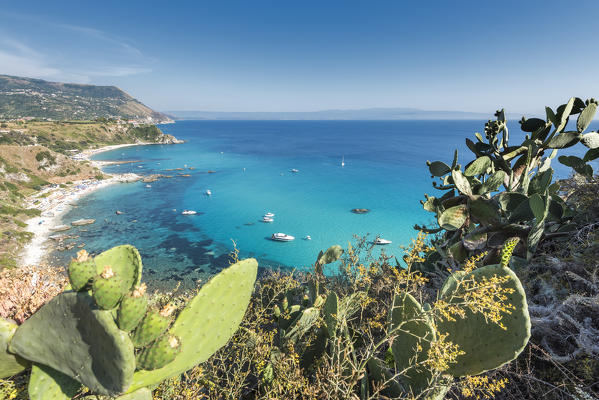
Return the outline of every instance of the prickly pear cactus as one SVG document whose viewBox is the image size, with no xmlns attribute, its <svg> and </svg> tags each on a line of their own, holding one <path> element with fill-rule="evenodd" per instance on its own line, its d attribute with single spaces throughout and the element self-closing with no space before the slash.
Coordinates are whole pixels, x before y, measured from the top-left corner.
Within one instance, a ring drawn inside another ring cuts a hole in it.
<svg viewBox="0 0 599 400">
<path fill-rule="evenodd" d="M 13 322 L 4 319 L 0 317 L 0 379 L 14 375 L 23 371 L 29 363 L 22 358 L 8 352 L 8 345 L 18 326 Z"/>
<path fill-rule="evenodd" d="M 160 311 L 153 309 L 148 312 L 139 324 L 132 337 L 133 344 L 138 348 L 143 347 L 147 345 L 156 339 L 168 329 L 172 321 L 172 314 L 176 308 L 172 305 L 168 304 Z"/>
<path fill-rule="evenodd" d="M 150 370 L 154 370 L 162 367 L 173 361 L 180 351 L 181 348 L 180 339 L 173 335 L 164 335 L 142 351 L 137 361 L 137 365 L 138 369 Z"/>
<path fill-rule="evenodd" d="M 105 265 L 109 265 L 112 269 L 115 275 L 119 277 L 123 282 L 123 286 L 127 292 L 140 284 L 142 273 L 142 263 L 140 255 L 137 249 L 130 245 L 121 245 L 108 250 L 93 258 L 97 268 L 97 274 L 101 274 L 104 270 Z"/>
<path fill-rule="evenodd" d="M 416 396 L 429 387 L 432 379 L 432 372 L 422 365 L 414 366 L 414 364 L 421 363 L 428 358 L 428 352 L 431 342 L 436 339 L 436 332 L 434 327 L 431 323 L 423 314 L 422 307 L 410 293 L 396 295 L 391 313 L 391 330 L 396 329 L 394 339 L 391 347 L 397 371 L 406 371 L 399 377 L 412 394 Z"/>
<path fill-rule="evenodd" d="M 110 265 L 106 265 L 102 273 L 94 279 L 92 290 L 93 296 L 96 303 L 101 309 L 108 310 L 115 308 L 124 294 L 124 284 L 120 276 L 116 276 Z"/>
<path fill-rule="evenodd" d="M 445 284 L 440 298 L 451 303 L 463 301 L 463 287 L 457 285 L 460 280 L 472 280 L 479 282 L 487 281 L 495 277 L 503 277 L 509 279 L 503 285 L 513 291 L 504 302 L 513 306 L 511 313 L 504 313 L 501 321 L 504 325 L 505 329 L 492 322 L 487 322 L 484 315 L 465 309 L 465 318 L 458 318 L 454 321 L 442 320 L 437 323 L 438 332 L 449 334 L 447 340 L 457 345 L 466 354 L 458 356 L 456 363 L 451 365 L 447 372 L 456 377 L 467 375 L 476 375 L 498 367 L 516 358 L 524 348 L 528 342 L 531 326 L 525 293 L 520 281 L 513 271 L 501 265 L 489 265 L 474 270 L 470 273 L 462 273 L 451 276 Z"/>
<path fill-rule="evenodd" d="M 300 338 L 314 326 L 318 319 L 320 315 L 320 310 L 314 307 L 310 307 L 302 311 L 290 326 L 289 330 L 285 332 L 284 337 L 285 341 L 296 342 Z"/>
<path fill-rule="evenodd" d="M 78 393 L 81 387 L 80 383 L 65 375 L 45 365 L 35 364 L 32 366 L 28 389 L 30 400 L 45 400 L 49 399 L 56 400 L 69 400 Z"/>
<path fill-rule="evenodd" d="M 368 360 L 367 364 L 369 380 L 380 383 L 384 382 L 387 386 L 382 390 L 381 394 L 391 398 L 399 398 L 404 393 L 399 383 L 393 378 L 393 374 L 389 372 L 382 360 L 373 357 Z"/>
<path fill-rule="evenodd" d="M 319 254 L 317 262 L 320 265 L 328 264 L 336 261 L 340 258 L 344 251 L 341 246 L 335 245 L 330 247 L 323 253 Z"/>
<path fill-rule="evenodd" d="M 19 327 L 11 340 L 8 350 L 28 360 L 48 366 L 80 382 L 96 393 L 106 395 L 115 395 L 126 391 L 131 382 L 135 366 L 134 349 L 128 335 L 116 326 L 111 312 L 97 309 L 91 296 L 85 292 L 66 292 L 58 295 L 41 308 Z"/>
<path fill-rule="evenodd" d="M 244 315 L 250 299 L 257 273 L 257 262 L 253 259 L 246 259 L 235 264 L 222 271 L 203 286 L 199 292 L 187 305 L 178 316 L 168 333 L 180 339 L 181 343 L 179 355 L 171 362 L 162 367 L 151 371 L 141 370 L 134 373 L 129 393 L 144 387 L 155 385 L 164 380 L 182 373 L 207 359 L 215 352 L 226 343 L 237 329 Z"/>
<path fill-rule="evenodd" d="M 90 284 L 97 274 L 97 268 L 93 259 L 89 255 L 85 249 L 83 249 L 77 253 L 77 258 L 72 260 L 68 269 L 68 275 L 71 286 L 73 290 L 78 291 L 85 289 Z"/>
<path fill-rule="evenodd" d="M 337 319 L 339 311 L 338 308 L 338 298 L 335 292 L 331 292 L 327 297 L 323 308 L 324 318 L 327 330 L 328 336 L 332 338 L 334 337 L 337 329 L 338 320 Z"/>
<path fill-rule="evenodd" d="M 153 400 L 152 392 L 150 389 L 146 388 L 141 388 L 131 393 L 125 394 L 116 398 L 115 400 Z M 97 399 L 92 399 L 95 400 Z"/>
<path fill-rule="evenodd" d="M 145 315 L 148 304 L 148 299 L 146 293 L 146 285 L 142 283 L 139 287 L 137 287 L 132 291 L 124 296 L 122 299 L 117 312 L 117 324 L 121 330 L 128 332 L 136 328 Z"/>
<path fill-rule="evenodd" d="M 514 237 L 516 238 L 512 238 L 505 242 L 501 252 L 501 260 L 500 264 L 504 267 L 508 267 L 511 258 L 514 250 L 519 241 L 519 237 Z"/>
</svg>

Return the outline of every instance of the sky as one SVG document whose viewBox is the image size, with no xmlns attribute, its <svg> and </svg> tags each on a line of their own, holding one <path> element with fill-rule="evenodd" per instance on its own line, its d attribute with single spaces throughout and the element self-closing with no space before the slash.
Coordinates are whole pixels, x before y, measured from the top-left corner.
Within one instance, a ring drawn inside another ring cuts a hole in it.
<svg viewBox="0 0 599 400">
<path fill-rule="evenodd" d="M 383 1 L 280 1 L 121 1 L 56 1 L 7 2 L 0 10 L 0 74 L 34 77 L 48 80 L 118 86 L 156 110 L 255 111 L 305 111 L 383 107 L 407 107 L 431 110 L 454 110 L 492 113 L 502 107 L 511 112 L 540 114 L 546 105 L 557 106 L 573 95 L 584 98 L 599 97 L 599 0 L 579 0 L 572 5 L 563 1 Z"/>
</svg>

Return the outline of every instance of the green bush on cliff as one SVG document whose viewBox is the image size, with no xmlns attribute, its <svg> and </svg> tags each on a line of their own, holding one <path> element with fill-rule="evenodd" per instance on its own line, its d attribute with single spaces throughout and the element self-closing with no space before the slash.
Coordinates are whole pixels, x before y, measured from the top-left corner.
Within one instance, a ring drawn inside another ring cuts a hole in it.
<svg viewBox="0 0 599 400">
<path fill-rule="evenodd" d="M 584 157 L 560 156 L 558 161 L 569 166 L 588 179 L 592 179 L 593 169 L 589 162 L 599 157 L 599 132 L 585 132 L 594 117 L 597 106 L 595 99 L 584 101 L 579 98 L 571 98 L 568 102 L 557 107 L 555 111 L 546 106 L 546 120 L 535 118 L 522 118 L 520 125 L 525 137 L 521 143 L 511 141 L 504 110 L 496 111 L 496 120 L 485 123 L 484 136 L 476 132 L 476 142 L 466 138 L 466 145 L 475 157 L 460 164 L 457 149 L 450 165 L 441 161 L 427 162 L 432 177 L 439 180 L 433 182 L 433 187 L 444 193 L 438 197 L 425 195 L 426 200 L 422 202 L 424 209 L 435 214 L 438 226 L 432 229 L 416 226 L 420 230 L 441 235 L 434 242 L 435 251 L 429 253 L 421 268 L 430 271 L 462 262 L 470 256 L 486 252 L 485 264 L 497 263 L 500 248 L 508 237 L 519 237 L 521 241 L 516 251 L 520 263 L 530 259 L 543 238 L 569 235 L 573 228 L 571 221 L 574 214 L 559 194 L 561 185 L 553 179 L 554 172 L 551 164 L 559 150 L 581 143 L 589 149 Z M 575 130 L 567 130 L 569 121 L 576 118 Z"/>
</svg>

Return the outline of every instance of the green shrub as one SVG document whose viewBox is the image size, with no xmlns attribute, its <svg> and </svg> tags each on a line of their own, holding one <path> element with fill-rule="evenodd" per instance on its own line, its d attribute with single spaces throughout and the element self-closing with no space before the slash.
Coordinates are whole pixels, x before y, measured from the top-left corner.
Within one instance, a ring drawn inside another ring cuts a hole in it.
<svg viewBox="0 0 599 400">
<path fill-rule="evenodd" d="M 433 188 L 445 193 L 438 197 L 425 195 L 426 200 L 422 202 L 425 210 L 435 213 L 438 225 L 430 229 L 418 226 L 414 228 L 431 233 L 439 233 L 439 238 L 433 242 L 435 249 L 420 266 L 423 270 L 445 269 L 461 262 L 474 255 L 486 253 L 485 264 L 497 263 L 502 242 L 511 237 L 519 237 L 522 243 L 516 250 L 516 261 L 521 263 L 532 257 L 538 245 L 547 234 L 552 236 L 569 235 L 572 229 L 571 221 L 573 212 L 559 195 L 560 185 L 553 180 L 552 160 L 556 157 L 558 150 L 573 146 L 580 142 L 589 148 L 584 158 L 559 156 L 559 161 L 570 166 L 590 180 L 594 169 L 587 163 L 599 157 L 599 134 L 595 132 L 584 133 L 595 114 L 597 103 L 593 98 L 584 102 L 578 98 L 571 98 L 568 103 L 560 105 L 555 112 L 546 106 L 547 120 L 533 118 L 520 120 L 521 130 L 527 134 L 523 142 L 511 143 L 504 110 L 496 112 L 496 121 L 490 121 L 485 124 L 484 136 L 476 132 L 476 142 L 466 138 L 467 147 L 474 154 L 474 159 L 467 159 L 463 167 L 459 162 L 457 149 L 450 165 L 440 161 L 427 162 L 432 177 L 439 180 L 433 182 Z M 577 116 L 576 131 L 565 130 L 572 116 Z"/>
</svg>

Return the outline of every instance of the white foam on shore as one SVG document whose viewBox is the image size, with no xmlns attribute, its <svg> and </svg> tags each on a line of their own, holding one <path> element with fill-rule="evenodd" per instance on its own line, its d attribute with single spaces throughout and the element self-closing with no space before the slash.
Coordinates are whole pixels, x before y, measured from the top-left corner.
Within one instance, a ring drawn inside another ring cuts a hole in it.
<svg viewBox="0 0 599 400">
<path fill-rule="evenodd" d="M 42 212 L 42 216 L 32 218 L 26 221 L 28 231 L 34 234 L 31 241 L 26 245 L 21 254 L 20 265 L 37 265 L 47 256 L 46 243 L 51 233 L 51 229 L 62 224 L 62 216 L 81 198 L 97 190 L 116 183 L 127 183 L 139 180 L 141 176 L 131 173 L 127 174 L 113 175 L 109 178 L 101 180 L 92 179 L 76 181 L 67 188 L 47 188 L 28 198 L 28 207 L 38 209 Z M 81 159 L 88 160 L 90 156 L 102 152 L 135 145 L 141 145 L 146 143 L 128 144 L 107 146 L 97 149 L 83 151 Z M 47 192 L 52 192 L 48 196 L 43 197 Z M 96 164 L 92 161 L 96 167 L 101 163 Z"/>
</svg>

